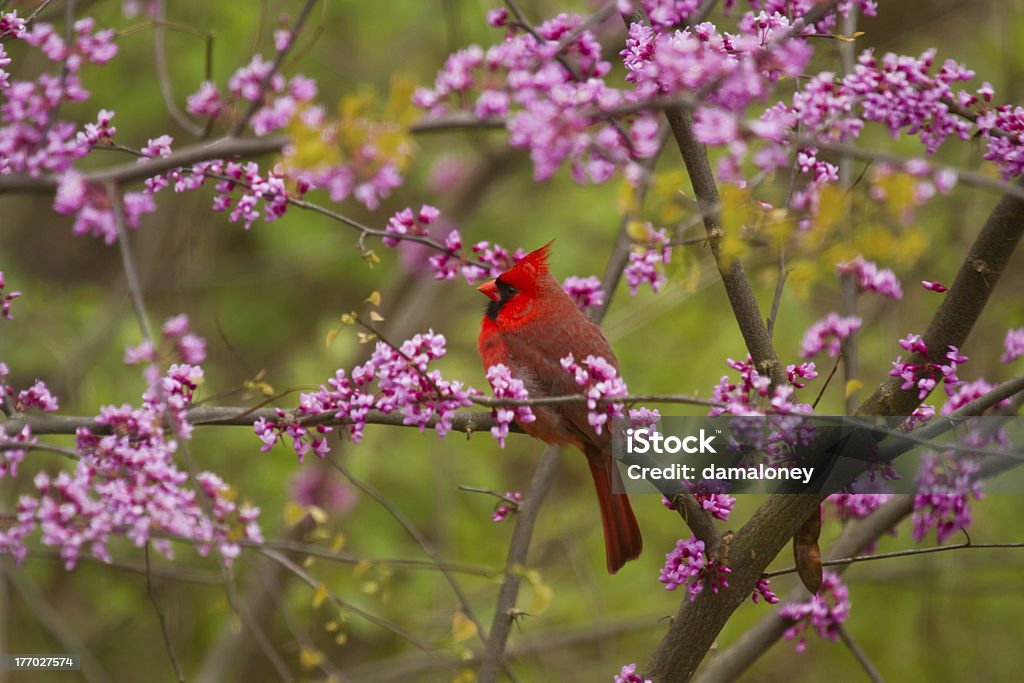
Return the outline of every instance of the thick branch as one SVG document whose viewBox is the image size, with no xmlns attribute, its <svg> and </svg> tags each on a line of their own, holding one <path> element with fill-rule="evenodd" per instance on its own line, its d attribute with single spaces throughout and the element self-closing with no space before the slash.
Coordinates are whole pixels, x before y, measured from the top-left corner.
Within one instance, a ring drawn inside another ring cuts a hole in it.
<svg viewBox="0 0 1024 683">
<path fill-rule="evenodd" d="M 765 568 L 793 533 L 824 499 L 823 495 L 774 495 L 758 510 L 754 518 L 737 533 L 723 560 L 732 570 L 729 589 L 716 595 L 704 590 L 693 603 L 685 603 L 649 663 L 649 673 L 657 683 L 688 681 L 732 613 L 747 596 Z M 953 286 L 929 325 L 925 340 L 935 361 L 943 356 L 948 345 L 961 346 L 980 315 L 997 280 L 1024 232 L 1024 201 L 1007 195 L 996 206 L 969 252 Z M 908 415 L 920 402 L 916 393 L 900 391 L 900 379 L 893 378 L 883 384 L 857 411 L 863 415 Z M 842 548 L 841 558 L 854 554 L 860 549 Z M 710 680 L 733 680 L 728 677 Z"/>
<path fill-rule="evenodd" d="M 980 316 L 999 278 L 1024 234 L 1024 199 L 1006 195 L 997 205 L 990 215 L 963 263 L 953 284 L 933 318 L 923 337 L 929 351 L 928 361 L 935 362 L 942 360 L 950 345 L 962 347 L 974 325 Z M 920 403 L 916 391 L 901 391 L 902 378 L 890 377 L 857 410 L 857 414 L 901 416 L 910 414 Z M 917 357 L 917 363 L 926 360 Z"/>
<path fill-rule="evenodd" d="M 729 587 L 716 594 L 708 590 L 702 591 L 693 602 L 685 599 L 662 641 L 648 664 L 645 675 L 658 683 L 689 681 L 734 610 L 749 598 L 752 589 L 764 568 L 779 552 L 810 514 L 816 511 L 825 495 L 773 495 L 756 511 L 752 519 L 733 535 L 732 540 L 720 553 L 721 561 L 730 566 Z"/>
<path fill-rule="evenodd" d="M 287 139 L 283 136 L 270 136 L 262 138 L 223 138 L 212 142 L 185 147 L 167 157 L 152 158 L 141 162 L 130 162 L 95 171 L 83 172 L 85 182 L 99 184 L 114 182 L 119 185 L 145 179 L 181 167 L 187 167 L 198 162 L 222 158 L 255 156 L 278 152 L 285 146 Z M 57 190 L 58 176 L 52 175 L 36 178 L 22 174 L 0 176 L 0 193 L 27 193 L 50 194 Z"/>
</svg>

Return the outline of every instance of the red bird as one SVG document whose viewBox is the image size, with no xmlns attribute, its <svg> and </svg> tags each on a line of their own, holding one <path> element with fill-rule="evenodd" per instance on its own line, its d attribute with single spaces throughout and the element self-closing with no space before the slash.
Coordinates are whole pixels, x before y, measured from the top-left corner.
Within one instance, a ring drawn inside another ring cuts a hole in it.
<svg viewBox="0 0 1024 683">
<path fill-rule="evenodd" d="M 572 353 L 579 361 L 590 355 L 602 357 L 618 369 L 617 360 L 599 327 L 586 317 L 549 272 L 547 263 L 550 241 L 495 279 L 478 287 L 478 291 L 491 298 L 482 321 L 478 347 L 485 369 L 503 363 L 515 378 L 521 380 L 531 397 L 560 396 L 581 393 L 572 376 L 561 367 L 560 360 Z M 613 484 L 621 486 L 621 480 L 611 454 L 612 439 L 607 428 L 599 436 L 588 422 L 586 405 L 580 403 L 552 406 L 533 406 L 535 421 L 518 425 L 528 434 L 549 444 L 574 445 L 587 456 L 600 507 L 606 547 L 607 570 L 614 575 L 627 561 L 638 558 L 642 549 L 642 537 L 627 496 L 612 493 Z"/>
</svg>

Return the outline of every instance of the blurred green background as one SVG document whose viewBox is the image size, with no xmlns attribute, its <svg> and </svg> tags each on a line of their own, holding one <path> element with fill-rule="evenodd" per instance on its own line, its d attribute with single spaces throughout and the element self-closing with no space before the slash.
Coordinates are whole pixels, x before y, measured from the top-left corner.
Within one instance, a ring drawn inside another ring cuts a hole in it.
<svg viewBox="0 0 1024 683">
<path fill-rule="evenodd" d="M 448 337 L 449 354 L 439 365 L 445 376 L 486 385 L 474 345 L 483 299 L 462 281 L 438 283 L 404 265 L 398 253 L 373 245 L 383 262 L 371 270 L 356 249 L 357 233 L 345 226 L 293 208 L 275 224 L 258 221 L 248 233 L 209 210 L 211 192 L 159 195 L 159 211 L 132 234 L 153 322 L 184 311 L 210 347 L 199 398 L 230 406 L 257 402 L 245 382 L 259 377 L 277 392 L 313 388 L 368 352 L 347 329 L 328 348 L 325 336 L 375 289 L 382 293 L 383 332 L 395 341 L 430 327 Z M 526 585 L 519 604 L 527 613 L 509 641 L 515 669 L 523 681 L 610 681 L 621 665 L 648 657 L 684 594 L 666 592 L 656 580 L 664 555 L 687 530 L 650 495 L 633 501 L 645 538 L 645 554 L 613 577 L 606 574 L 596 505 L 582 456 L 568 451 L 537 526 L 530 555 L 536 586 Z M 452 630 L 459 603 L 439 571 L 379 560 L 427 557 L 383 507 L 311 458 L 301 465 L 285 447 L 262 455 L 249 428 L 200 428 L 187 451 L 198 467 L 220 473 L 244 499 L 260 506 L 265 537 L 341 545 L 365 564 L 310 560 L 306 570 L 343 599 L 406 628 L 452 661 L 478 650 L 479 641 Z M 144 386 L 137 370 L 121 364 L 124 346 L 140 342 L 116 248 L 70 234 L 70 220 L 50 211 L 50 197 L 1 196 L 0 263 L 11 289 L 22 290 L 14 322 L 0 325 L 0 353 L 19 389 L 42 377 L 60 397 L 62 413 L 88 415 L 104 404 L 137 403 Z M 181 546 L 173 563 L 154 556 L 154 587 L 186 678 L 236 681 L 277 678 L 229 602 L 251 611 L 298 680 L 321 680 L 326 674 L 312 653 L 319 652 L 352 681 L 455 681 L 460 672 L 377 625 L 314 599 L 314 590 L 246 550 L 235 564 L 237 595 L 229 599 L 216 562 Z M 853 608 L 848 628 L 889 681 L 1018 680 L 1021 636 L 1020 550 L 979 550 L 864 564 L 847 572 Z M 551 266 L 556 276 L 602 274 L 620 221 L 621 183 L 581 188 L 561 170 L 551 182 L 535 185 L 526 153 L 506 149 L 502 131 L 419 136 L 405 183 L 373 214 L 350 201 L 334 208 L 377 228 L 397 209 L 431 202 L 457 224 L 468 242 L 484 239 L 531 249 L 557 236 Z M 371 483 L 426 535 L 446 561 L 491 574 L 457 573 L 481 622 L 489 626 L 512 524 L 490 522 L 493 498 L 457 490 L 458 485 L 525 491 L 543 445 L 514 435 L 503 451 L 486 434 L 469 438 L 370 426 L 361 445 L 335 441 L 334 452 L 359 479 Z M 156 615 L 147 595 L 141 552 L 123 541 L 110 545 L 116 568 L 85 560 L 70 574 L 47 552 L 33 553 L 20 568 L 5 561 L 0 589 L 0 651 L 62 653 L 75 641 L 99 661 L 111 680 L 173 680 Z M 336 0 L 317 6 L 285 72 L 313 76 L 328 107 L 368 83 L 384 92 L 395 73 L 428 85 L 451 49 L 501 40 L 483 20 L 492 3 L 452 0 L 370 3 Z M 705 397 L 744 348 L 712 264 L 701 245 L 677 248 L 671 284 L 659 295 L 619 288 L 604 326 L 634 393 L 681 392 Z M 854 203 L 853 229 L 882 227 L 895 245 L 879 265 L 894 268 L 905 286 L 902 302 L 862 297 L 861 372 L 867 390 L 885 378 L 903 335 L 922 331 L 941 298 L 917 286 L 922 278 L 951 284 L 962 257 L 997 197 L 963 187 L 918 211 L 913 226 L 898 225 L 862 200 Z M 999 103 L 1023 100 L 1019 45 L 1024 37 L 1024 2 L 893 1 L 882 3 L 879 19 L 862 20 L 856 47 L 915 54 L 937 45 L 939 57 L 964 61 L 995 86 Z M 100 108 L 114 109 L 118 141 L 137 147 L 167 131 L 181 147 L 190 140 L 167 116 L 154 75 L 153 33 L 142 18 L 124 19 L 119 2 L 79 2 L 80 11 L 124 32 L 116 61 L 83 73 L 93 98 L 61 112 L 85 122 Z M 220 85 L 257 50 L 269 57 L 280 14 L 297 12 L 301 2 L 169 2 L 168 20 L 215 34 L 212 74 Z M 1018 253 L 966 347 L 962 379 L 1005 380 L 1013 370 L 998 363 L 1004 330 L 1024 324 L 1024 261 Z M 786 289 L 774 341 L 784 362 L 796 362 L 803 329 L 840 304 L 831 266 L 808 253 L 809 281 Z M 791 642 L 775 646 L 744 680 L 860 680 L 864 676 L 846 648 L 812 638 L 806 652 L 796 656 Z M 298 475 L 319 476 L 346 490 L 347 503 L 320 523 L 294 527 L 293 485 Z M 205 69 L 205 43 L 187 32 L 168 31 L 166 44 L 177 102 L 197 89 Z M 648 219 L 670 228 L 692 216 L 677 154 L 670 146 L 658 166 L 668 189 L 652 198 Z M 1020 497 L 994 496 L 976 506 L 974 541 L 1019 541 Z M 754 247 L 745 260 L 765 312 L 777 275 L 772 250 Z M 24 463 L 21 480 L 0 480 L 1 507 L 9 511 L 37 465 L 60 468 L 63 461 L 33 452 Z M 746 604 L 719 639 L 724 647 L 773 607 Z M 983 169 L 975 144 L 950 142 L 938 155 L 949 164 Z M 862 145 L 916 156 L 920 146 L 871 128 Z M 597 4 L 522 2 L 525 14 L 536 21 L 561 11 L 590 12 Z M 822 399 L 821 412 L 842 412 L 843 384 L 837 376 Z M 466 179 L 437 188 L 436 165 L 459 162 Z M 837 69 L 836 45 L 822 39 L 814 66 Z M 612 20 L 600 32 L 612 60 L 624 30 Z M 738 528 L 759 502 L 742 497 L 726 528 Z M 906 524 L 878 547 L 887 551 L 913 545 Z M 813 401 L 832 362 L 818 359 L 821 376 L 802 392 L 802 401 Z M 96 152 L 82 167 L 122 162 L 115 152 Z M 77 674 L 60 673 L 9 680 L 73 680 Z M 782 596 L 796 584 L 787 576 L 773 583 Z M 822 534 L 826 545 L 841 528 L 832 520 Z M 784 192 L 784 178 L 771 181 L 766 194 Z M 296 392 L 278 403 L 295 406 Z"/>
</svg>

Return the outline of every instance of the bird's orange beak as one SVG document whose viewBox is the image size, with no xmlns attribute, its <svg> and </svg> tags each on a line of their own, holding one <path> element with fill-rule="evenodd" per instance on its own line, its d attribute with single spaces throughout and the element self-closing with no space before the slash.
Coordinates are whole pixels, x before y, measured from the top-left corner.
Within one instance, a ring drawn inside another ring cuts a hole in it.
<svg viewBox="0 0 1024 683">
<path fill-rule="evenodd" d="M 498 301 L 500 297 L 496 283 L 496 280 L 492 279 L 477 287 L 477 290 L 494 301 Z"/>
</svg>

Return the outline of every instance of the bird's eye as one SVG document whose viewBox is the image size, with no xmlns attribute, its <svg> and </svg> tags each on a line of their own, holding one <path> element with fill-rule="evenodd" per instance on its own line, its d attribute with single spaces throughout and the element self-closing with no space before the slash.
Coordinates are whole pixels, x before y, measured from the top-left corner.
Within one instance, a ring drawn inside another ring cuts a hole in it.
<svg viewBox="0 0 1024 683">
<path fill-rule="evenodd" d="M 502 300 L 506 300 L 520 291 L 518 289 L 501 280 L 497 280 L 497 284 Z"/>
</svg>

